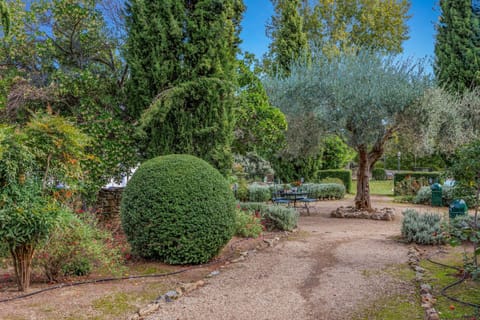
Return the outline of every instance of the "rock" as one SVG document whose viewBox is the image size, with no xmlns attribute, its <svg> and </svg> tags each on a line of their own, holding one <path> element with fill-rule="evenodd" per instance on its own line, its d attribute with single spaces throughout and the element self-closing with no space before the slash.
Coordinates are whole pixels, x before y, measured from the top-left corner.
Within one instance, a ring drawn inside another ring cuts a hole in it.
<svg viewBox="0 0 480 320">
<path fill-rule="evenodd" d="M 243 256 L 241 256 L 235 259 L 231 260 L 231 263 L 237 263 L 245 260 L 245 257 Z"/>
<path fill-rule="evenodd" d="M 353 207 L 349 206 L 350 207 L 340 207 L 335 210 L 331 212 L 331 217 L 340 218 L 351 218 L 368 219 L 379 220 L 390 221 L 394 219 L 394 215 L 395 213 L 394 209 L 390 208 L 376 209 L 372 212 L 358 210 Z"/>
<path fill-rule="evenodd" d="M 139 314 L 137 313 L 135 313 L 135 314 L 129 317 L 128 320 L 139 320 L 141 318 Z"/>
<path fill-rule="evenodd" d="M 180 294 L 176 291 L 174 290 L 170 290 L 172 291 L 169 291 L 164 295 L 167 302 L 172 302 L 170 301 L 174 300 L 178 299 L 179 295 Z"/>
<path fill-rule="evenodd" d="M 146 307 L 139 309 L 138 313 L 139 317 L 143 317 L 158 310 L 160 308 L 160 304 L 158 303 L 150 303 L 152 304 L 148 304 Z"/>
<path fill-rule="evenodd" d="M 200 280 L 196 282 L 197 289 L 199 287 L 201 287 L 205 285 L 205 281 L 204 280 Z"/>
<path fill-rule="evenodd" d="M 220 271 L 216 270 L 213 271 L 207 276 L 210 277 L 216 276 L 220 274 Z"/>
<path fill-rule="evenodd" d="M 240 255 L 245 257 L 246 256 L 248 255 L 248 251 L 243 251 L 245 252 L 240 252 Z"/>
<path fill-rule="evenodd" d="M 421 283 L 420 289 L 420 293 L 422 294 L 426 294 L 431 292 L 432 288 L 429 284 L 424 284 L 426 283 L 422 284 Z"/>
<path fill-rule="evenodd" d="M 433 308 L 429 308 L 431 309 L 427 309 L 425 313 L 426 313 L 426 317 L 424 317 L 428 320 L 440 320 L 440 318 L 438 312 Z"/>
<path fill-rule="evenodd" d="M 262 240 L 270 246 L 270 247 L 274 245 L 274 240 L 268 239 L 266 239 Z"/>
<path fill-rule="evenodd" d="M 425 269 L 419 266 L 415 266 L 414 270 L 419 273 L 424 273 L 425 271 Z"/>
</svg>

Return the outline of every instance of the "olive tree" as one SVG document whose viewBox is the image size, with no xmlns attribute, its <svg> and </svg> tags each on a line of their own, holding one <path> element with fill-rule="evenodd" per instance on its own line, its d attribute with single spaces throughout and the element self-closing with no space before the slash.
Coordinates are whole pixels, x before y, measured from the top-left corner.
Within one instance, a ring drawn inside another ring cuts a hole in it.
<svg viewBox="0 0 480 320">
<path fill-rule="evenodd" d="M 401 128 L 415 109 L 420 107 L 420 101 L 431 82 L 419 63 L 415 64 L 408 61 L 400 61 L 394 56 L 386 56 L 370 51 L 359 51 L 354 54 L 342 53 L 338 56 L 328 57 L 321 53 L 314 54 L 310 61 L 299 61 L 292 66 L 290 75 L 286 77 L 279 76 L 267 77 L 264 81 L 265 87 L 273 105 L 278 106 L 286 115 L 297 115 L 314 113 L 321 123 L 324 129 L 341 137 L 358 155 L 359 167 L 357 175 L 357 191 L 355 199 L 356 209 L 372 210 L 369 189 L 369 174 L 374 165 L 382 156 L 386 142 Z"/>
</svg>

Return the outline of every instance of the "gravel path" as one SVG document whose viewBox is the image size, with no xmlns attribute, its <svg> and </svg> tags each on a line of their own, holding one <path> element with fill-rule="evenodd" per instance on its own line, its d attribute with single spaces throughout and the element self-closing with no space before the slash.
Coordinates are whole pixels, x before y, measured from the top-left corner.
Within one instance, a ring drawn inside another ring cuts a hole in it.
<svg viewBox="0 0 480 320">
<path fill-rule="evenodd" d="M 248 256 L 246 260 L 221 270 L 219 275 L 208 280 L 206 286 L 192 292 L 172 303 L 162 305 L 160 310 L 147 318 L 150 320 L 251 319 L 262 320 L 301 319 L 330 320 L 352 319 L 363 308 L 386 295 L 405 290 L 405 285 L 380 270 L 395 264 L 405 263 L 407 247 L 391 239 L 400 233 L 400 210 L 397 210 L 397 219 L 392 222 L 328 218 L 329 212 L 340 204 L 336 202 L 319 202 L 311 216 L 301 216 L 299 223 L 299 230 L 293 238 L 280 242 L 275 246 Z M 385 202 L 385 198 L 376 197 L 373 202 L 379 207 L 392 205 Z M 352 201 L 344 201 L 346 206 Z"/>
</svg>

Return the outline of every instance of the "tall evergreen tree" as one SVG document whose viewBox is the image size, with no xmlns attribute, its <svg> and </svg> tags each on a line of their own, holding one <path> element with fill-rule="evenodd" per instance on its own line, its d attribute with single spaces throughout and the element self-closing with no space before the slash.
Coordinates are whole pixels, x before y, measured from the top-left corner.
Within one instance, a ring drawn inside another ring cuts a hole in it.
<svg viewBox="0 0 480 320">
<path fill-rule="evenodd" d="M 305 53 L 308 48 L 307 36 L 304 30 L 304 23 L 299 11 L 301 7 L 300 0 L 272 0 L 274 7 L 275 13 L 267 27 L 267 36 L 272 40 L 269 46 L 269 51 L 264 60 L 265 67 L 271 71 L 284 73 L 288 74 L 292 61 L 296 61 L 299 57 Z"/>
<path fill-rule="evenodd" d="M 223 171 L 228 170 L 231 165 L 230 146 L 232 142 L 234 121 L 233 117 L 235 68 L 239 42 L 240 22 L 244 8 L 242 0 L 209 0 L 185 1 L 165 0 L 149 1 L 131 0 L 128 4 L 126 60 L 130 68 L 129 107 L 133 115 L 140 118 L 140 127 L 145 143 L 145 156 L 150 157 L 172 153 L 187 153 L 201 157 Z"/>
<path fill-rule="evenodd" d="M 457 92 L 462 92 L 469 88 L 477 87 L 480 82 L 480 19 L 478 14 L 472 11 L 472 0 L 440 0 L 441 15 L 437 30 L 435 49 L 435 60 L 434 73 L 439 83 L 444 86 L 450 91 Z"/>
</svg>

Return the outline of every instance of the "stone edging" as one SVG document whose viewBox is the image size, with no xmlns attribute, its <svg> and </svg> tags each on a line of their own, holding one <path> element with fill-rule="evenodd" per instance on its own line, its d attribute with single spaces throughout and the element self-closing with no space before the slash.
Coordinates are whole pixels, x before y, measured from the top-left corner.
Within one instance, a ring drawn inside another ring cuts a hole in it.
<svg viewBox="0 0 480 320">
<path fill-rule="evenodd" d="M 424 281 L 424 277 L 425 269 L 419 265 L 420 259 L 420 252 L 416 246 L 411 246 L 408 251 L 408 263 L 415 272 L 416 273 L 415 278 L 416 282 L 419 284 L 421 299 L 421 305 L 425 312 L 424 319 L 427 320 L 440 320 L 440 316 L 434 307 L 436 300 L 432 294 L 432 288 L 429 284 Z"/>
</svg>

